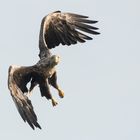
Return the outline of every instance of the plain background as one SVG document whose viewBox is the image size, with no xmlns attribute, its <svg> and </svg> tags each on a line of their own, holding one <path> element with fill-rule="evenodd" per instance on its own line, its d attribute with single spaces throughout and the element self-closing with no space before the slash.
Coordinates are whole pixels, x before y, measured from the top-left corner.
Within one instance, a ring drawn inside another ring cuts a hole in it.
<svg viewBox="0 0 140 140">
<path fill-rule="evenodd" d="M 58 0 L 26 0 L 22 1 L 16 0 L 1 0 L 0 5 L 0 139 L 7 140 L 11 139 L 18 140 L 32 139 L 36 140 L 41 139 L 56 140 L 140 140 L 140 54 L 139 56 L 140 50 L 140 17 L 139 0 L 78 0 L 74 1 Z M 89 16 L 92 20 L 97 20 L 100 22 L 96 26 L 100 28 L 101 35 L 95 36 L 93 40 L 83 44 L 78 44 L 70 47 L 60 46 L 52 51 L 53 54 L 58 54 L 61 58 L 61 62 L 57 67 L 59 84 L 65 92 L 65 99 L 59 99 L 56 90 L 51 89 L 54 97 L 58 100 L 59 104 L 56 108 L 51 107 L 51 102 L 41 97 L 38 88 L 35 89 L 31 98 L 35 111 L 38 116 L 38 121 L 42 127 L 42 130 L 37 129 L 34 131 L 25 123 L 21 119 L 11 98 L 10 93 L 7 87 L 7 79 L 8 67 L 13 64 L 22 65 L 32 65 L 38 61 L 38 39 L 40 27 L 40 24 L 42 17 L 55 10 L 60 10 L 64 12 L 72 12 Z"/>
</svg>

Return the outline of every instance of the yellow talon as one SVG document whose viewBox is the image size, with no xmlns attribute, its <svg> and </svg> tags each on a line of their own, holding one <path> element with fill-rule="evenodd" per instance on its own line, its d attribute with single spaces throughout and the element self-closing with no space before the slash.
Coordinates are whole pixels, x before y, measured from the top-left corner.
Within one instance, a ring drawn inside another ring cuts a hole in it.
<svg viewBox="0 0 140 140">
<path fill-rule="evenodd" d="M 64 92 L 63 91 L 59 89 L 58 91 L 59 93 L 59 97 L 62 98 L 64 97 Z"/>
<path fill-rule="evenodd" d="M 54 105 L 55 107 L 58 103 L 53 99 L 51 99 L 53 107 Z"/>
</svg>

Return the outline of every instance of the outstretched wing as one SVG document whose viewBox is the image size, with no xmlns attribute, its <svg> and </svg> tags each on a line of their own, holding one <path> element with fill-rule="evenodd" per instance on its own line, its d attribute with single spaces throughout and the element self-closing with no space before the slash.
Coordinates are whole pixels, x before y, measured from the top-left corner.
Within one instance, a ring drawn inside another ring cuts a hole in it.
<svg viewBox="0 0 140 140">
<path fill-rule="evenodd" d="M 21 85 L 22 84 L 26 81 L 27 83 L 27 79 L 25 78 L 29 73 L 28 74 L 28 69 L 26 68 L 22 68 L 14 66 L 10 66 L 9 69 L 8 82 L 8 86 L 11 93 L 12 98 L 18 110 L 18 111 L 22 118 L 25 122 L 27 121 L 30 126 L 34 129 L 36 127 L 40 128 L 41 130 L 41 128 L 37 121 L 37 117 L 35 113 L 31 102 L 26 95 L 24 95 L 22 90 L 24 90 L 19 87 L 17 83 L 18 81 Z M 20 72 L 21 75 L 17 75 L 16 71 Z M 23 71 L 25 72 L 26 70 L 26 74 L 23 73 Z"/>
<path fill-rule="evenodd" d="M 43 30 L 43 38 L 49 49 L 53 48 L 61 43 L 63 45 L 68 45 L 75 44 L 78 42 L 84 43 L 86 40 L 90 40 L 93 39 L 84 33 L 86 33 L 96 35 L 101 33 L 97 32 L 98 28 L 95 27 L 90 25 L 90 24 L 94 24 L 98 22 L 97 21 L 89 20 L 87 16 L 80 15 L 71 13 L 61 13 L 60 11 L 56 11 L 56 12 L 50 14 L 43 18 L 41 26 L 43 27 L 41 27 Z"/>
</svg>

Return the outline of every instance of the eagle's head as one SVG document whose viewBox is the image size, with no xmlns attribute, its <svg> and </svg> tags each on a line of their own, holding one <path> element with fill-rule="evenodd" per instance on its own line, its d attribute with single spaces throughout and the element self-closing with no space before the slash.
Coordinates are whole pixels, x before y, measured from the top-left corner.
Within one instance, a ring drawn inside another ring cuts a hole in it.
<svg viewBox="0 0 140 140">
<path fill-rule="evenodd" d="M 58 55 L 54 55 L 52 56 L 51 56 L 50 60 L 50 64 L 54 66 L 58 64 L 60 61 L 60 57 Z"/>
</svg>

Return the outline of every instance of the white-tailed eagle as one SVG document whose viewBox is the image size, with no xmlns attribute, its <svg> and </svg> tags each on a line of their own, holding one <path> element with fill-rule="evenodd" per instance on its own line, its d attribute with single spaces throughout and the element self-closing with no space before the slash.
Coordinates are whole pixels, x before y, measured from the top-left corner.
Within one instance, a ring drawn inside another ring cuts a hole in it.
<svg viewBox="0 0 140 140">
<path fill-rule="evenodd" d="M 39 50 L 40 50 L 39 54 L 40 60 L 35 65 L 26 67 L 27 66 L 19 66 L 13 65 L 9 67 L 8 82 L 8 87 L 11 93 L 12 98 L 23 120 L 29 124 L 33 129 L 37 127 L 41 129 L 41 127 L 37 121 L 37 117 L 35 113 L 31 102 L 26 94 L 26 93 L 30 93 L 34 88 L 37 85 L 39 85 L 41 96 L 43 96 L 52 101 L 52 105 L 55 106 L 57 103 L 52 96 L 49 87 L 50 85 L 57 89 L 60 97 L 62 98 L 64 97 L 64 93 L 60 88 L 57 83 L 57 74 L 55 69 L 55 65 L 57 65 L 59 61 L 59 56 L 53 55 L 50 53 L 50 49 L 55 48 L 55 47 L 60 45 L 60 44 L 64 45 L 68 45 L 77 44 L 78 42 L 83 43 L 87 40 L 92 40 L 92 38 L 88 34 L 99 35 L 98 28 L 91 25 L 97 23 L 97 21 L 88 19 L 88 17 L 86 16 L 76 14 L 72 13 L 61 13 L 60 11 L 56 11 L 46 16 L 42 19 L 39 38 Z M 27 85 L 30 81 L 30 86 L 31 87 L 27 88 Z"/>
</svg>

